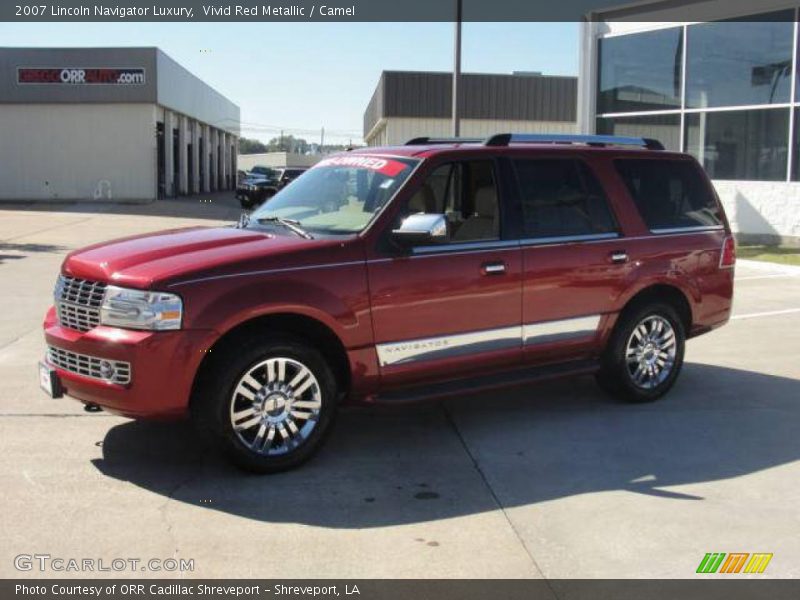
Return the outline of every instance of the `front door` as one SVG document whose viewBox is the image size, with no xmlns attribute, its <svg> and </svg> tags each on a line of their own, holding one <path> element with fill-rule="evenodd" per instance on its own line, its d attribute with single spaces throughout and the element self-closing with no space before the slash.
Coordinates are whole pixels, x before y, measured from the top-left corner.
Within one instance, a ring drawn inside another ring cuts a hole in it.
<svg viewBox="0 0 800 600">
<path fill-rule="evenodd" d="M 518 241 L 503 239 L 501 188 L 498 184 L 496 164 L 491 159 L 445 163 L 434 168 L 421 186 L 401 209 L 397 224 L 407 215 L 421 212 L 447 215 L 450 243 L 433 246 L 421 246 L 405 252 L 398 250 L 394 255 L 368 261 L 368 269 L 376 347 L 383 386 L 396 386 L 427 379 L 449 379 L 518 365 L 521 359 L 520 321 L 522 265 Z"/>
</svg>

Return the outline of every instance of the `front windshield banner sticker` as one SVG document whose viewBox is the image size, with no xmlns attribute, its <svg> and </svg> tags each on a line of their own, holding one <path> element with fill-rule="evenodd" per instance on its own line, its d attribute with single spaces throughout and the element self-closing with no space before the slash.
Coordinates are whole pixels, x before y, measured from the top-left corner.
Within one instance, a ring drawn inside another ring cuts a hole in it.
<svg viewBox="0 0 800 600">
<path fill-rule="evenodd" d="M 366 156 L 345 156 L 343 157 L 334 157 L 320 161 L 314 168 L 331 167 L 351 167 L 362 168 L 375 171 L 392 178 L 409 166 L 398 161 L 382 158 Z"/>
</svg>

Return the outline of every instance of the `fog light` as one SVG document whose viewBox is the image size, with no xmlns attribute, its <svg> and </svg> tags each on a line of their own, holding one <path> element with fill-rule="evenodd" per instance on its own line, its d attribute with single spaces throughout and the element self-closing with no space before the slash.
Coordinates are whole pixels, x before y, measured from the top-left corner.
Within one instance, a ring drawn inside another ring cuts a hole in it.
<svg viewBox="0 0 800 600">
<path fill-rule="evenodd" d="M 100 362 L 100 373 L 101 377 L 107 380 L 112 380 L 115 375 L 115 367 L 109 362 L 104 360 Z"/>
</svg>

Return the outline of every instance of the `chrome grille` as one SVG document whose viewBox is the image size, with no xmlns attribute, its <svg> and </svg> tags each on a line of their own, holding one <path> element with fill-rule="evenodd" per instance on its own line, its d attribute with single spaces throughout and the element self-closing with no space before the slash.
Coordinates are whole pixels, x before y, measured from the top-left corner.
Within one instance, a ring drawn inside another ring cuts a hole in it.
<svg viewBox="0 0 800 600">
<path fill-rule="evenodd" d="M 50 363 L 58 368 L 87 377 L 103 381 L 124 385 L 129 384 L 131 377 L 131 367 L 130 363 L 80 354 L 59 348 L 48 346 L 47 356 Z"/>
<path fill-rule="evenodd" d="M 99 309 L 82 307 L 62 302 L 58 302 L 57 307 L 59 321 L 62 326 L 80 331 L 85 332 L 99 325 L 100 318 Z"/>
<path fill-rule="evenodd" d="M 54 294 L 60 324 L 65 327 L 83 332 L 88 331 L 100 324 L 100 310 L 107 283 L 91 281 L 62 275 L 58 279 Z"/>
</svg>

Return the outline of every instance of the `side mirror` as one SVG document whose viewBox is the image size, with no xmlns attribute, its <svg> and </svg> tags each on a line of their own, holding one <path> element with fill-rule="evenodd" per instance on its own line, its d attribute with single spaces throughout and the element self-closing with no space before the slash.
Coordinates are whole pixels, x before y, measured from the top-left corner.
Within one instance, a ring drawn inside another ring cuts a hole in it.
<svg viewBox="0 0 800 600">
<path fill-rule="evenodd" d="M 448 230 L 448 223 L 445 215 L 432 213 L 419 213 L 405 217 L 399 229 L 392 230 L 392 239 L 402 247 L 408 247 L 446 243 L 449 239 Z"/>
</svg>

